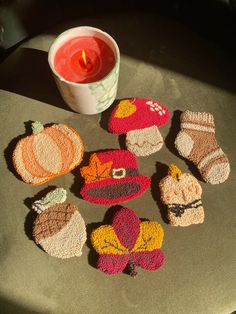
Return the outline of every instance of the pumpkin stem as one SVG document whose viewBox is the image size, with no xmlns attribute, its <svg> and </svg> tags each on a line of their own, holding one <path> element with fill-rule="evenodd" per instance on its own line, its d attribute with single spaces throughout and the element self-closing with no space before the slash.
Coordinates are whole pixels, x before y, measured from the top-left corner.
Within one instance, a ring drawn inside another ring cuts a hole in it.
<svg viewBox="0 0 236 314">
<path fill-rule="evenodd" d="M 43 131 L 44 129 L 44 127 L 42 123 L 38 121 L 34 121 L 36 122 L 33 122 L 31 127 L 32 129 L 33 134 L 37 134 Z"/>
<path fill-rule="evenodd" d="M 169 167 L 168 171 L 168 175 L 172 176 L 173 178 L 178 180 L 179 182 L 179 179 L 182 174 L 182 172 L 176 165 L 172 164 Z"/>
<path fill-rule="evenodd" d="M 56 204 L 65 202 L 67 193 L 65 189 L 61 188 L 56 188 L 54 191 L 50 192 L 44 197 L 40 200 L 34 202 L 32 205 L 33 210 L 34 210 L 39 214 L 41 213 L 48 208 Z"/>
</svg>

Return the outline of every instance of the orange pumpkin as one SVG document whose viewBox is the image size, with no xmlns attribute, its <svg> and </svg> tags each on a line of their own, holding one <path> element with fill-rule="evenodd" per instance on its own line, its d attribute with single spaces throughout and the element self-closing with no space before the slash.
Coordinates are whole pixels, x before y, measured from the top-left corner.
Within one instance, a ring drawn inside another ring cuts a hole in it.
<svg viewBox="0 0 236 314">
<path fill-rule="evenodd" d="M 75 130 L 64 124 L 53 124 L 52 126 L 44 128 L 40 122 L 36 121 L 32 125 L 33 134 L 22 139 L 18 142 L 13 153 L 13 163 L 17 172 L 25 182 L 34 185 L 39 185 L 48 181 L 57 176 L 67 173 L 79 165 L 82 159 L 84 151 L 84 145 L 79 135 Z"/>
</svg>

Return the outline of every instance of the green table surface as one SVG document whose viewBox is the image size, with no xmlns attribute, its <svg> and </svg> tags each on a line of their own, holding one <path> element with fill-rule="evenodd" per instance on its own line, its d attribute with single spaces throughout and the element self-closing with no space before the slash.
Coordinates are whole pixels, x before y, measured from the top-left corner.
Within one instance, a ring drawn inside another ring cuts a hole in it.
<svg viewBox="0 0 236 314">
<path fill-rule="evenodd" d="M 219 48 L 177 23 L 151 14 L 136 14 L 126 13 L 75 20 L 62 24 L 27 41 L 15 50 L 1 65 L 0 92 L 0 124 L 1 144 L 0 194 L 1 198 L 0 221 L 0 313 L 51 313 L 59 314 L 88 313 L 181 313 L 228 314 L 236 310 L 236 239 L 235 216 L 236 210 L 235 153 L 236 86 L 235 71 L 235 59 Z M 81 115 L 71 111 L 64 103 L 51 76 L 47 61 L 48 48 L 58 34 L 64 30 L 79 25 L 89 25 L 101 28 L 109 33 L 116 39 L 121 51 L 121 67 L 117 98 L 136 97 L 150 97 L 162 102 L 171 110 L 172 120 L 160 130 L 166 142 L 160 151 L 146 158 L 138 158 L 140 172 L 153 178 L 151 188 L 139 198 L 123 203 L 133 209 L 141 217 L 162 223 L 165 232 L 163 248 L 166 256 L 166 265 L 155 273 L 140 269 L 138 277 L 134 279 L 125 274 L 107 276 L 95 268 L 96 259 L 88 244 L 84 246 L 82 257 L 65 260 L 50 257 L 33 242 L 31 232 L 34 215 L 29 207 L 32 201 L 53 186 L 64 187 L 68 192 L 68 200 L 78 205 L 90 232 L 94 223 L 102 222 L 108 206 L 91 204 L 78 197 L 82 181 L 79 175 L 79 169 L 37 187 L 26 184 L 17 178 L 11 163 L 12 151 L 20 135 L 29 133 L 30 121 L 40 120 L 43 124 L 52 122 L 68 124 L 80 133 L 85 145 L 86 152 L 83 164 L 87 164 L 89 152 L 123 146 L 123 139 L 106 131 L 107 118 L 110 111 L 92 116 Z M 228 155 L 231 163 L 231 175 L 225 183 L 215 186 L 199 181 L 203 190 L 202 199 L 206 215 L 204 224 L 181 228 L 172 227 L 165 222 L 165 208 L 161 205 L 158 195 L 158 182 L 165 174 L 167 165 L 174 162 L 184 171 L 190 172 L 199 177 L 195 168 L 176 154 L 173 144 L 179 127 L 179 112 L 187 109 L 211 112 L 215 117 L 217 141 Z"/>
</svg>

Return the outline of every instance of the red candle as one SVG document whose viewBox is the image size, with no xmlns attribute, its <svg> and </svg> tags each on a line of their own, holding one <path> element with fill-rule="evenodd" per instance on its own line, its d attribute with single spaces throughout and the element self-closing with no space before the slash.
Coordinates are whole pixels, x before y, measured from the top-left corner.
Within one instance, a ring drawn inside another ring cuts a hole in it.
<svg viewBox="0 0 236 314">
<path fill-rule="evenodd" d="M 55 55 L 54 61 L 54 65 L 55 69 L 62 77 L 68 81 L 79 83 L 88 83 L 97 81 L 103 78 L 111 71 L 115 64 L 115 56 L 111 48 L 102 40 L 93 36 L 80 36 L 71 39 L 64 43 L 58 50 Z"/>
</svg>

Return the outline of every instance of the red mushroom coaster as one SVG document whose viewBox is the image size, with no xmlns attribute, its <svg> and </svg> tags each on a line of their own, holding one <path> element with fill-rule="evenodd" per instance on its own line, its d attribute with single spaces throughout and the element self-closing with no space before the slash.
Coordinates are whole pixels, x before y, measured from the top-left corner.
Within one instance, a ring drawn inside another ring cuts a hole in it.
<svg viewBox="0 0 236 314">
<path fill-rule="evenodd" d="M 164 125 L 168 122 L 170 114 L 168 109 L 161 104 L 161 103 L 154 100 L 143 98 L 121 100 L 111 114 L 108 125 L 109 131 L 113 133 L 120 134 L 127 133 L 126 140 L 126 147 L 137 156 L 147 156 L 160 150 L 163 144 L 163 139 L 159 129 L 160 126 Z"/>
<path fill-rule="evenodd" d="M 85 183 L 80 192 L 84 199 L 93 203 L 104 204 L 115 204 L 137 197 L 146 191 L 150 184 L 150 178 L 143 175 L 139 174 L 137 161 L 134 155 L 130 152 L 126 150 L 114 150 L 98 153 L 93 153 L 90 158 L 89 165 L 85 167 L 81 168 L 81 176 L 85 179 Z"/>
<path fill-rule="evenodd" d="M 201 199 L 202 189 L 200 185 L 195 177 L 188 173 L 182 173 L 180 169 L 176 165 L 171 165 L 169 168 L 168 175 L 161 180 L 159 184 L 161 195 L 161 199 L 163 203 L 167 205 L 168 209 L 168 217 L 171 225 L 176 226 L 188 226 L 194 224 L 198 224 L 203 223 L 204 219 L 204 210 Z"/>
<path fill-rule="evenodd" d="M 128 208 L 121 207 L 115 214 L 112 221 L 112 225 L 103 225 L 92 232 L 91 237 L 91 242 L 94 248 L 99 255 L 97 266 L 99 270 L 109 275 L 117 274 L 122 272 L 126 268 L 129 274 L 133 277 L 137 276 L 136 266 L 137 266 L 150 271 L 154 271 L 160 268 L 164 263 L 165 257 L 161 249 L 164 233 L 162 226 L 158 222 L 152 221 L 145 221 L 141 222 L 139 218 L 134 211 Z"/>
<path fill-rule="evenodd" d="M 36 243 L 40 245 L 49 255 L 60 258 L 69 258 L 75 256 L 82 256 L 82 249 L 87 237 L 85 223 L 78 209 L 74 204 L 64 203 L 66 199 L 66 191 L 62 188 L 56 188 L 55 190 L 49 193 L 42 199 L 34 202 L 32 208 L 39 214 L 36 218 L 33 229 L 33 234 Z"/>
</svg>

